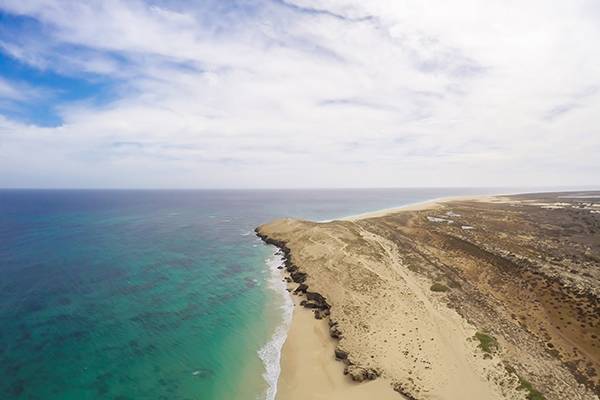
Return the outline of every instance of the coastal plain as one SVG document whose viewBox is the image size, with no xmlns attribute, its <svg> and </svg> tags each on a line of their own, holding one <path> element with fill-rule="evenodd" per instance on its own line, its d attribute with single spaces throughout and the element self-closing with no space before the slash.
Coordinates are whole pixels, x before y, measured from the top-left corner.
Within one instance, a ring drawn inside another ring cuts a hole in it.
<svg viewBox="0 0 600 400">
<path fill-rule="evenodd" d="M 289 219 L 277 220 L 257 228 L 257 235 L 280 248 L 286 257 L 284 273 L 296 305 L 292 325 L 282 353 L 282 371 L 278 389 L 278 399 L 312 398 L 459 399 L 595 400 L 600 394 L 600 192 L 532 194 L 438 201 L 413 207 L 323 223 Z"/>
</svg>

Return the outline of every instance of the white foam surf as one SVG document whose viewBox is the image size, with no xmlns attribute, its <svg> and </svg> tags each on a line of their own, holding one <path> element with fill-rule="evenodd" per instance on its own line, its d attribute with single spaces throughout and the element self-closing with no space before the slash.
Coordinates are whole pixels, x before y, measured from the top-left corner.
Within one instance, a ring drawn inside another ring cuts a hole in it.
<svg viewBox="0 0 600 400">
<path fill-rule="evenodd" d="M 271 338 L 258 352 L 258 356 L 264 362 L 265 370 L 263 377 L 268 385 L 265 398 L 267 400 L 274 400 L 277 392 L 277 385 L 281 369 L 280 361 L 282 348 L 287 336 L 288 330 L 291 323 L 293 310 L 293 303 L 289 293 L 286 291 L 286 285 L 282 280 L 281 272 L 276 268 L 284 263 L 282 255 L 273 254 L 273 256 L 266 260 L 268 266 L 271 271 L 271 277 L 269 280 L 269 285 L 282 299 L 281 309 L 282 313 L 282 321 L 277 327 Z"/>
</svg>

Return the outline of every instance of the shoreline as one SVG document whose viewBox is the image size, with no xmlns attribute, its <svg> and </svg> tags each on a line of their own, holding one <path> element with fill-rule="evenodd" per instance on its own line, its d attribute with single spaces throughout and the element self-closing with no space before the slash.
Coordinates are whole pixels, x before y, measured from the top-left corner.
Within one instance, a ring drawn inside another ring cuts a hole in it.
<svg viewBox="0 0 600 400">
<path fill-rule="evenodd" d="M 510 195 L 503 193 L 501 194 L 495 194 L 455 196 L 449 196 L 441 197 L 414 203 L 410 203 L 403 206 L 393 207 L 343 217 L 335 220 L 343 221 L 355 221 L 370 218 L 382 217 L 404 211 L 415 211 L 431 209 L 439 207 L 443 203 L 453 201 L 483 201 L 491 199 L 495 197 L 500 197 Z M 524 194 L 519 192 L 514 194 Z"/>
<path fill-rule="evenodd" d="M 323 320 L 316 319 L 313 312 L 301 305 L 302 297 L 294 292 L 298 284 L 291 279 L 289 270 L 291 263 L 287 247 L 283 243 L 274 244 L 269 239 L 260 237 L 265 243 L 273 246 L 277 249 L 267 261 L 278 281 L 273 281 L 272 288 L 284 297 L 284 303 L 281 307 L 284 311 L 283 321 L 277 328 L 270 340 L 259 351 L 259 356 L 265 366 L 264 378 L 267 384 L 266 400 L 305 400 L 309 395 L 312 400 L 362 400 L 369 396 L 374 396 L 379 400 L 397 400 L 403 397 L 393 390 L 391 381 L 383 377 L 364 382 L 355 382 L 345 373 L 345 363 L 335 357 L 336 341 L 331 335 L 328 324 Z M 265 357 L 267 347 L 271 350 L 270 354 L 275 357 Z M 310 393 L 306 393 L 307 383 L 310 383 Z M 306 368 L 311 365 L 317 368 Z"/>
<path fill-rule="evenodd" d="M 275 242 L 267 237 L 261 236 L 257 228 L 255 232 L 264 243 L 276 247 L 273 256 L 266 261 L 278 282 L 272 281 L 272 288 L 284 297 L 283 310 L 291 304 L 291 309 L 284 310 L 283 320 L 265 346 L 259 350 L 259 356 L 265 366 L 264 378 L 267 384 L 266 400 L 302 400 L 306 399 L 305 386 L 308 381 L 311 387 L 310 398 L 317 400 L 361 400 L 370 395 L 380 400 L 410 399 L 393 389 L 392 382 L 383 377 L 364 382 L 355 382 L 345 373 L 345 363 L 335 357 L 336 341 L 330 334 L 329 328 L 325 322 L 315 318 L 313 312 L 300 305 L 300 297 L 294 291 L 298 285 L 290 276 L 291 259 L 290 252 L 285 243 Z M 506 195 L 502 194 L 486 195 L 449 196 L 441 197 L 396 207 L 386 208 L 324 221 L 316 223 L 326 223 L 336 221 L 356 221 L 364 219 L 381 217 L 405 211 L 415 211 L 438 208 L 443 202 L 458 201 L 480 201 Z M 275 357 L 264 357 L 264 348 L 275 345 Z M 305 368 L 309 365 L 318 366 L 318 368 Z"/>
<path fill-rule="evenodd" d="M 282 218 L 258 227 L 254 230 L 264 242 L 278 247 L 284 257 L 283 278 L 294 304 L 291 323 L 281 350 L 276 400 L 320 399 L 355 400 L 371 397 L 385 400 L 427 398 L 450 400 L 461 397 L 490 400 L 534 398 L 558 400 L 566 393 L 577 393 L 580 399 L 599 400 L 593 394 L 600 389 L 593 368 L 599 363 L 593 342 L 597 334 L 584 327 L 597 317 L 596 276 L 588 263 L 577 263 L 581 254 L 572 252 L 589 243 L 568 229 L 570 220 L 584 221 L 585 229 L 595 229 L 597 222 L 592 205 L 575 200 L 565 203 L 559 193 L 518 193 L 515 198 L 507 194 L 445 197 L 341 218 L 324 223 Z M 564 232 L 566 243 L 555 242 L 547 227 Z M 585 295 L 572 295 L 573 288 L 585 291 Z M 530 297 L 535 296 L 536 306 L 532 311 Z M 592 367 L 585 370 L 577 367 L 578 363 Z M 564 256 L 566 249 L 574 254 L 571 258 Z"/>
<path fill-rule="evenodd" d="M 257 227 L 254 231 L 263 242 L 276 248 L 272 258 L 266 260 L 279 282 L 273 282 L 272 288 L 276 291 L 280 291 L 279 283 L 283 284 L 282 296 L 287 297 L 281 308 L 285 308 L 291 304 L 291 309 L 284 310 L 283 321 L 276 329 L 270 341 L 259 351 L 259 355 L 265 366 L 264 378 L 267 383 L 266 400 L 304 400 L 308 394 L 303 390 L 309 381 L 311 386 L 310 398 L 317 400 L 321 399 L 336 400 L 360 400 L 373 395 L 379 400 L 397 400 L 406 397 L 394 390 L 392 382 L 383 377 L 363 382 L 354 382 L 345 371 L 345 362 L 335 357 L 336 341 L 330 334 L 329 328 L 325 322 L 315 318 L 312 311 L 301 306 L 300 296 L 294 293 L 298 285 L 291 277 L 291 269 L 290 251 L 284 243 L 275 241 L 260 234 Z M 505 194 L 496 195 L 474 195 L 441 197 L 396 207 L 382 209 L 320 222 L 325 223 L 335 221 L 357 221 L 363 219 L 380 217 L 404 211 L 413 211 L 437 208 L 444 202 L 465 200 L 480 201 Z M 264 357 L 264 348 L 273 345 L 277 347 L 275 357 Z M 317 368 L 306 368 L 307 365 L 319 366 Z M 277 362 L 276 366 L 268 364 Z"/>
<path fill-rule="evenodd" d="M 277 400 L 304 400 L 308 398 L 316 400 L 362 400 L 371 396 L 379 400 L 398 400 L 402 398 L 399 394 L 392 389 L 391 382 L 382 377 L 375 380 L 360 383 L 352 381 L 349 376 L 344 374 L 344 363 L 335 359 L 336 341 L 330 337 L 327 322 L 316 320 L 311 311 L 301 306 L 299 296 L 291 295 L 294 302 L 293 316 L 281 354 L 281 372 L 277 386 Z"/>
<path fill-rule="evenodd" d="M 265 370 L 263 377 L 267 385 L 267 389 L 265 395 L 266 400 L 275 400 L 277 396 L 278 383 L 281 372 L 281 361 L 282 349 L 287 339 L 294 312 L 294 304 L 287 290 L 287 286 L 281 278 L 281 274 L 278 268 L 284 264 L 285 258 L 280 252 L 280 250 L 276 250 L 265 262 L 270 270 L 271 276 L 269 280 L 269 286 L 276 294 L 281 296 L 282 302 L 280 306 L 282 313 L 282 319 L 275 329 L 269 341 L 257 351 L 259 357 L 263 363 Z"/>
</svg>

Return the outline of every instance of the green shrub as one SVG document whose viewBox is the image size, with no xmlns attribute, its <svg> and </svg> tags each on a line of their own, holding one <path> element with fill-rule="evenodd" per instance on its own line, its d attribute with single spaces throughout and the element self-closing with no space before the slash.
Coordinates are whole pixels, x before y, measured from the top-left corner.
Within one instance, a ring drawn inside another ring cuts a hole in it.
<svg viewBox="0 0 600 400">
<path fill-rule="evenodd" d="M 545 400 L 545 397 L 537 390 L 532 386 L 532 384 L 520 376 L 518 374 L 517 376 L 519 380 L 519 384 L 518 389 L 528 391 L 528 393 L 526 397 L 528 400 Z"/>
<path fill-rule="evenodd" d="M 434 283 L 430 288 L 431 291 L 438 292 L 445 292 L 449 290 L 450 289 L 446 286 L 440 283 Z"/>
<path fill-rule="evenodd" d="M 477 332 L 474 337 L 479 341 L 479 348 L 486 353 L 492 353 L 497 350 L 498 346 L 497 340 L 494 337 L 482 332 Z"/>
<path fill-rule="evenodd" d="M 528 392 L 526 396 L 526 400 L 546 400 L 542 393 L 535 389 L 532 384 L 519 375 L 513 367 L 507 364 L 505 365 L 506 371 L 510 374 L 514 374 L 518 378 L 519 382 L 518 390 L 525 390 Z"/>
</svg>

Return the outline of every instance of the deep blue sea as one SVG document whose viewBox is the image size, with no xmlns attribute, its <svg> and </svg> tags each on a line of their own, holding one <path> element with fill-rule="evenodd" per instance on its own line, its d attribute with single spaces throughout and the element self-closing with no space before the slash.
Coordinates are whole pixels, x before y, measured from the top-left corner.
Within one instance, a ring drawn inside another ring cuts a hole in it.
<svg viewBox="0 0 600 400">
<path fill-rule="evenodd" d="M 165 191 L 87 190 L 0 190 L 0 399 L 84 400 L 89 399 L 182 399 L 209 400 L 264 399 L 272 395 L 277 374 L 278 352 L 283 340 L 281 326 L 285 312 L 285 293 L 274 286 L 273 249 L 261 243 L 252 232 L 257 225 L 281 216 L 323 220 L 422 201 L 443 196 L 503 192 L 499 189 L 373 189 L 369 190 L 187 190 Z"/>
</svg>

